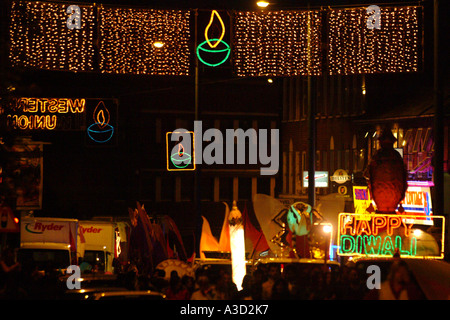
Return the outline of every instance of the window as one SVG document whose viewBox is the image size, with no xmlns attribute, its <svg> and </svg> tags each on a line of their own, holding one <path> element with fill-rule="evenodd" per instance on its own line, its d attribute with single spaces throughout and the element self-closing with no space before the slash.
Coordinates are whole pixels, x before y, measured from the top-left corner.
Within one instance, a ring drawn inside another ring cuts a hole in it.
<svg viewBox="0 0 450 320">
<path fill-rule="evenodd" d="M 233 178 L 231 177 L 220 177 L 219 184 L 219 200 L 222 201 L 232 201 L 233 199 Z"/>
</svg>

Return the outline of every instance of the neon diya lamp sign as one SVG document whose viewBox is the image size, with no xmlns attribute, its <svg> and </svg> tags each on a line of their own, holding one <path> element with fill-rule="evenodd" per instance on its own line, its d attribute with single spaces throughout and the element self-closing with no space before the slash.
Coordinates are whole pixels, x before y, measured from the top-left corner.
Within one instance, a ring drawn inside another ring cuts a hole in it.
<svg viewBox="0 0 450 320">
<path fill-rule="evenodd" d="M 223 40 L 225 33 L 225 27 L 224 23 L 219 14 L 216 10 L 212 10 L 209 23 L 205 29 L 204 35 L 206 40 L 199 45 L 198 44 L 196 52 L 198 59 L 204 64 L 211 67 L 215 67 L 221 65 L 227 60 L 230 55 L 231 50 L 229 45 Z M 214 19 L 216 16 L 221 26 L 221 35 L 217 38 L 209 39 L 208 32 L 213 24 Z M 219 43 L 221 45 L 218 49 Z"/>
<path fill-rule="evenodd" d="M 417 257 L 417 238 L 412 230 L 413 224 L 407 223 L 405 218 L 410 217 L 405 215 L 399 216 L 397 215 L 373 214 L 369 221 L 360 214 L 344 213 L 339 214 L 339 235 L 338 239 L 339 255 L 348 256 L 359 255 L 392 257 L 396 251 L 403 256 Z"/>
<path fill-rule="evenodd" d="M 110 140 L 114 133 L 114 127 L 109 124 L 110 120 L 110 114 L 103 101 L 100 101 L 94 110 L 93 117 L 94 123 L 90 125 L 87 129 L 88 136 L 94 141 L 98 143 L 104 143 Z"/>
</svg>

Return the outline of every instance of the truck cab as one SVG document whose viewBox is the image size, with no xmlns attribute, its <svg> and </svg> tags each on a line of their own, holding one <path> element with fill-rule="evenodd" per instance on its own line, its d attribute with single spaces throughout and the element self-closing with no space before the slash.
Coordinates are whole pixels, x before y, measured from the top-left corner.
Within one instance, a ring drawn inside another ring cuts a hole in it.
<svg viewBox="0 0 450 320">
<path fill-rule="evenodd" d="M 120 252 L 120 238 L 118 234 L 118 228 L 115 222 L 91 220 L 84 220 L 79 222 L 79 232 L 78 245 L 84 262 L 88 264 L 93 269 L 100 272 L 113 273 L 113 259 L 117 257 Z"/>
<path fill-rule="evenodd" d="M 22 265 L 27 266 L 42 272 L 47 271 L 58 270 L 64 273 L 68 266 L 75 264 L 77 252 L 76 240 L 77 236 L 78 220 L 74 219 L 48 218 L 34 217 L 26 217 L 21 219 L 20 234 L 20 247 L 18 251 L 18 260 Z"/>
</svg>

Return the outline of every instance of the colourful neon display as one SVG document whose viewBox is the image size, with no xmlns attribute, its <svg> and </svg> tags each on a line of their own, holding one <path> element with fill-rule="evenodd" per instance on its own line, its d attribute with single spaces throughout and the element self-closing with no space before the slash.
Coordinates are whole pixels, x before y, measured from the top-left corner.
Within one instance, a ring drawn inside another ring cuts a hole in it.
<svg viewBox="0 0 450 320">
<path fill-rule="evenodd" d="M 216 10 L 213 10 L 211 14 L 210 20 L 208 24 L 205 29 L 204 35 L 206 40 L 199 45 L 198 44 L 196 52 L 198 59 L 204 64 L 211 67 L 215 67 L 220 65 L 224 63 L 228 58 L 231 52 L 230 46 L 223 40 L 225 33 L 225 27 L 224 23 L 219 14 Z M 209 39 L 208 32 L 214 20 L 214 17 L 217 17 L 221 25 L 221 33 L 219 38 Z M 219 62 L 206 61 L 205 57 L 202 57 L 202 52 L 206 55 L 212 55 L 221 57 L 220 55 L 225 56 L 217 61 Z M 215 49 L 221 43 L 223 43 L 225 47 L 224 49 Z M 205 48 L 205 44 L 208 44 L 209 48 Z"/>
<path fill-rule="evenodd" d="M 421 229 L 413 229 L 414 224 L 410 222 L 413 221 L 418 217 L 414 215 L 391 215 L 377 214 L 369 215 L 350 213 L 340 213 L 338 223 L 338 255 L 347 256 L 362 256 L 385 257 L 391 257 L 396 253 L 409 258 L 443 258 L 444 246 L 444 230 L 442 227 L 442 236 L 439 250 L 436 243 L 436 250 L 424 251 L 431 253 L 428 255 L 420 254 L 418 249 L 423 250 L 423 243 L 421 247 L 417 246 L 419 242 L 426 243 L 431 240 L 424 238 L 425 232 L 417 232 Z M 441 216 L 434 216 L 433 219 L 437 218 L 442 220 L 442 225 L 445 225 L 445 218 Z M 369 220 L 365 219 L 370 216 Z"/>
<path fill-rule="evenodd" d="M 219 49 L 215 50 L 209 49 L 203 47 L 207 42 L 208 41 L 203 41 L 197 48 L 197 56 L 200 61 L 204 64 L 211 67 L 215 67 L 220 65 L 224 63 L 228 58 L 230 55 L 231 51 L 230 47 L 226 42 L 222 41 L 219 41 L 224 44 L 226 48 L 224 49 Z M 221 60 L 219 62 L 213 63 L 208 62 L 203 59 L 199 51 L 203 51 L 209 53 L 215 53 L 213 54 L 220 53 L 225 53 L 225 57 Z M 212 39 L 210 40 L 215 41 L 220 40 L 218 39 Z"/>
<path fill-rule="evenodd" d="M 195 170 L 195 157 L 194 144 L 195 146 L 194 134 L 195 133 L 191 131 L 181 132 L 174 131 L 176 132 L 166 132 L 166 145 L 167 167 L 167 171 L 190 171 Z M 191 144 L 187 146 L 187 153 L 185 147 L 182 143 L 178 143 L 174 149 L 169 150 L 169 135 L 174 133 L 188 133 L 192 135 L 192 139 Z"/>
<path fill-rule="evenodd" d="M 399 203 L 401 204 L 405 214 L 412 214 L 417 215 L 422 217 L 414 221 L 415 224 L 433 225 L 433 222 L 431 218 L 433 214 L 431 194 L 430 187 L 426 186 L 414 186 L 408 183 L 408 187 L 406 191 L 404 199 Z"/>
<path fill-rule="evenodd" d="M 206 28 L 205 29 L 205 33 L 204 33 L 206 41 L 211 48 L 215 48 L 222 40 L 225 34 L 225 27 L 223 21 L 220 16 L 218 12 L 215 10 L 213 10 L 211 14 L 210 20 Z M 210 40 L 209 42 L 208 31 L 212 24 L 214 19 L 214 16 L 218 16 L 216 17 L 218 18 L 222 28 L 221 27 L 222 32 L 219 38 L 217 39 L 213 39 L 213 41 L 216 41 L 215 44 L 211 44 Z"/>
<path fill-rule="evenodd" d="M 57 128 L 58 122 L 66 114 L 81 114 L 85 112 L 86 99 L 50 98 L 19 98 L 12 106 L 13 110 L 22 114 L 7 114 L 7 126 L 15 129 L 26 130 L 53 130 Z"/>
<path fill-rule="evenodd" d="M 370 220 L 370 216 L 367 215 L 371 212 L 367 211 L 370 206 L 372 202 L 372 200 L 370 196 L 370 193 L 367 186 L 353 186 L 353 200 L 355 213 L 361 214 L 363 219 L 366 220 Z"/>
<path fill-rule="evenodd" d="M 109 124 L 110 120 L 110 114 L 103 101 L 100 101 L 94 110 L 93 115 L 94 123 L 90 125 L 87 129 L 88 136 L 94 141 L 98 143 L 104 143 L 109 141 L 112 137 L 114 133 L 114 127 Z"/>
</svg>

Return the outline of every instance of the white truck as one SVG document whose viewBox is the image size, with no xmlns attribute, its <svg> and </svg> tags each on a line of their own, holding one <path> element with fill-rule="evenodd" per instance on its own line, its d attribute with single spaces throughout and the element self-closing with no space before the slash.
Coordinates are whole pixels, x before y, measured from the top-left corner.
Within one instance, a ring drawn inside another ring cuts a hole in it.
<svg viewBox="0 0 450 320">
<path fill-rule="evenodd" d="M 88 263 L 93 268 L 97 267 L 98 272 L 113 273 L 113 259 L 118 257 L 120 253 L 120 238 L 117 223 L 108 221 L 87 220 L 79 221 L 79 230 L 78 246 L 84 262 Z"/>
<path fill-rule="evenodd" d="M 22 217 L 20 227 L 20 247 L 18 253 L 18 260 L 24 265 L 36 267 L 41 271 L 58 270 L 65 271 L 69 265 L 77 264 L 77 242 L 78 220 L 74 219 L 33 217 Z"/>
</svg>

